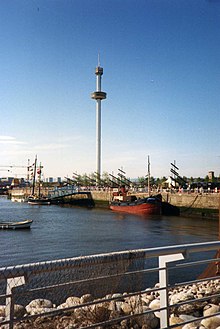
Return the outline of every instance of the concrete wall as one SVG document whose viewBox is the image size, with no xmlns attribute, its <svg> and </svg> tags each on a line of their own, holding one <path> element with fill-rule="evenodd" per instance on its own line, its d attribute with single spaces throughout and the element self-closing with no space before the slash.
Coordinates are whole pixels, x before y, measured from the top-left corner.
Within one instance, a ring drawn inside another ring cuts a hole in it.
<svg viewBox="0 0 220 329">
<path fill-rule="evenodd" d="M 184 207 L 204 209 L 219 209 L 220 199 L 220 193 L 204 194 L 197 194 L 191 193 L 193 194 L 181 193 L 182 194 L 176 193 L 177 194 L 169 193 L 162 193 L 163 200 L 169 202 L 173 205 L 180 207 Z M 108 206 L 108 202 L 112 199 L 112 192 L 107 189 L 102 191 L 91 191 L 91 194 L 94 201 L 98 203 L 102 203 Z M 15 195 L 23 192 L 26 196 L 30 193 L 30 188 L 26 189 L 15 189 L 10 192 Z M 145 193 L 136 193 L 136 197 L 145 197 L 148 195 Z M 47 193 L 46 189 L 44 192 Z"/>
<path fill-rule="evenodd" d="M 220 195 L 220 194 L 216 193 L 208 194 L 194 194 L 180 193 L 182 194 L 176 193 L 177 194 L 171 193 L 162 193 L 163 201 L 167 201 L 173 205 L 180 207 L 200 208 L 211 209 L 219 209 Z M 110 201 L 112 196 L 111 192 L 105 191 L 93 191 L 91 192 L 93 200 L 95 201 L 99 200 L 100 201 Z M 136 193 L 135 195 L 138 197 L 145 197 L 148 195 L 145 193 Z"/>
<path fill-rule="evenodd" d="M 179 207 L 201 208 L 208 209 L 219 209 L 220 194 L 215 193 L 211 194 L 201 194 L 203 195 L 197 194 L 186 194 L 182 193 L 184 194 L 167 194 L 162 197 L 167 198 L 168 202 Z"/>
</svg>

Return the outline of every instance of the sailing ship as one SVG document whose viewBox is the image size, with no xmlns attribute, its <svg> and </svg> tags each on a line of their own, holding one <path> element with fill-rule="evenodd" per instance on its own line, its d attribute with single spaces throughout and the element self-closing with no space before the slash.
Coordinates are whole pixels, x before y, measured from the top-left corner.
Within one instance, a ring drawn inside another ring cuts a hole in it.
<svg viewBox="0 0 220 329">
<path fill-rule="evenodd" d="M 33 182 L 32 189 L 32 193 L 28 198 L 28 203 L 34 205 L 50 205 L 51 201 L 50 198 L 46 197 L 47 196 L 42 195 L 41 190 L 41 177 L 42 169 L 41 162 L 39 168 L 37 168 L 37 157 L 36 155 L 34 165 Z M 36 172 L 38 176 L 38 192 L 37 194 L 35 193 L 36 183 Z"/>
</svg>

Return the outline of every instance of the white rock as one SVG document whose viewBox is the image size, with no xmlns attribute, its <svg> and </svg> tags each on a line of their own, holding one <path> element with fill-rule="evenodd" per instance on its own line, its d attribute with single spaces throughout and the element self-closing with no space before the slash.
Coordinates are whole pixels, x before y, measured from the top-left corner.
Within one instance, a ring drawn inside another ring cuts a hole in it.
<svg viewBox="0 0 220 329">
<path fill-rule="evenodd" d="M 119 298 L 115 301 L 119 301 L 121 297 L 121 300 L 124 300 L 124 298 L 123 294 L 119 293 L 116 293 L 112 295 L 112 298 Z"/>
<path fill-rule="evenodd" d="M 156 298 L 152 295 L 148 295 L 147 298 L 147 300 L 148 298 L 150 302 L 151 301 L 155 299 Z"/>
<path fill-rule="evenodd" d="M 193 323 L 188 323 L 190 324 L 187 324 L 183 326 L 182 325 L 182 329 L 196 329 L 199 327 Z"/>
<path fill-rule="evenodd" d="M 194 321 L 199 320 L 195 317 L 190 315 L 182 314 L 178 316 L 180 317 L 179 318 L 185 322 L 185 321 L 189 321 L 193 320 Z"/>
<path fill-rule="evenodd" d="M 203 315 L 206 316 L 214 314 L 218 312 L 219 312 L 220 308 L 218 305 L 213 304 L 209 304 L 205 306 L 203 311 Z"/>
<path fill-rule="evenodd" d="M 155 323 L 154 324 L 154 319 L 157 319 L 157 320 L 155 320 L 158 325 L 159 320 L 155 317 L 156 316 L 152 313 L 149 313 L 145 314 L 143 316 L 137 317 L 135 321 L 136 321 L 140 328 L 141 326 L 141 328 L 145 325 L 149 326 L 147 327 L 152 329 L 151 324 L 154 325 Z M 144 307 L 142 311 L 145 312 L 149 310 L 149 308 L 148 307 Z M 139 313 L 139 312 L 140 311 L 136 312 Z"/>
<path fill-rule="evenodd" d="M 155 299 L 149 304 L 149 308 L 153 310 L 155 309 L 159 309 L 160 307 L 160 300 L 159 299 Z"/>
<path fill-rule="evenodd" d="M 149 305 L 149 308 L 153 310 L 161 308 L 160 307 L 160 300 L 158 299 L 153 300 Z M 155 312 L 154 313 L 157 318 L 160 318 L 160 311 L 157 311 Z"/>
<path fill-rule="evenodd" d="M 76 297 L 72 296 L 74 297 L 69 297 L 66 299 L 66 303 L 68 306 L 69 307 L 73 306 L 78 305 L 81 303 L 81 299 L 78 297 Z"/>
<path fill-rule="evenodd" d="M 46 299 L 36 299 L 34 300 L 33 300 L 27 305 L 25 309 L 26 309 L 27 313 L 32 315 L 36 314 L 45 313 L 43 312 L 48 312 L 54 309 L 53 305 L 51 301 Z"/>
<path fill-rule="evenodd" d="M 5 317 L 5 305 L 0 305 L 0 317 Z"/>
<path fill-rule="evenodd" d="M 148 305 L 151 303 L 149 302 L 153 300 L 151 298 L 151 300 L 147 298 L 148 297 L 142 297 L 142 302 L 147 305 Z"/>
<path fill-rule="evenodd" d="M 186 301 L 189 300 L 194 299 L 194 294 L 190 293 L 180 293 L 173 295 L 170 300 L 170 305 L 173 305 L 178 303 L 182 301 Z"/>
<path fill-rule="evenodd" d="M 37 299 L 33 300 L 28 304 L 31 308 L 44 307 L 48 308 L 49 306 L 49 308 L 53 307 L 53 305 L 51 301 L 46 299 Z"/>
<path fill-rule="evenodd" d="M 116 311 L 121 312 L 121 307 L 124 302 L 120 301 L 116 301 L 118 300 L 115 301 Z"/>
<path fill-rule="evenodd" d="M 131 306 L 126 302 L 123 302 L 121 305 L 121 310 L 122 310 L 124 314 L 129 315 L 127 314 L 131 314 L 132 310 Z"/>
<path fill-rule="evenodd" d="M 200 323 L 200 319 L 199 321 L 196 317 L 189 315 L 182 314 L 178 316 L 180 317 L 179 318 L 184 322 L 188 321 L 192 321 L 193 319 L 193 322 L 186 324 L 181 328 L 184 329 L 182 328 L 186 329 L 197 329 Z"/>
<path fill-rule="evenodd" d="M 201 322 L 201 326 L 202 324 L 205 328 L 210 329 L 216 329 L 219 325 L 220 327 L 220 316 L 213 316 L 213 317 L 205 319 L 204 318 Z"/>
<path fill-rule="evenodd" d="M 140 296 L 131 296 L 130 298 L 126 298 L 125 301 L 129 304 L 131 305 L 132 309 L 136 308 L 137 306 L 137 305 L 141 304 L 141 301 Z"/>
<path fill-rule="evenodd" d="M 91 294 L 86 294 L 82 296 L 81 295 L 80 302 L 81 304 L 91 302 L 93 299 Z"/>
<path fill-rule="evenodd" d="M 68 305 L 65 303 L 60 304 L 57 308 L 57 309 L 61 309 L 68 308 Z"/>
<path fill-rule="evenodd" d="M 24 316 L 25 312 L 26 314 L 25 310 L 25 307 L 21 305 L 17 304 L 15 304 L 14 307 L 14 316 L 17 318 Z"/>
<path fill-rule="evenodd" d="M 116 302 L 114 301 L 110 301 L 108 309 L 111 311 L 116 311 Z"/>
<path fill-rule="evenodd" d="M 45 313 L 50 312 L 54 310 L 54 308 L 53 308 L 38 307 L 34 308 L 31 308 L 28 313 L 31 315 L 33 315 Z"/>
<path fill-rule="evenodd" d="M 173 314 L 172 313 L 169 320 L 170 324 L 170 325 L 174 325 L 182 323 L 183 321 L 178 317 Z"/>
</svg>

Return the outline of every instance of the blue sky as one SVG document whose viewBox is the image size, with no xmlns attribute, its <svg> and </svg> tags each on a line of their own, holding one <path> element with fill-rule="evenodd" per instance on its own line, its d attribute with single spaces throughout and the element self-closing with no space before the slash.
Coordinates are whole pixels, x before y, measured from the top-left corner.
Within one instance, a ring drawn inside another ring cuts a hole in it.
<svg viewBox="0 0 220 329">
<path fill-rule="evenodd" d="M 203 177 L 212 169 L 217 177 L 220 173 L 220 136 L 219 132 L 220 110 L 220 1 L 215 0 L 53 0 L 2 0 L 0 10 L 0 106 L 1 120 L 0 143 L 0 176 L 6 176 L 3 165 L 27 165 L 28 158 L 33 162 L 36 153 L 43 165 L 45 176 L 72 176 L 73 171 L 82 174 L 96 171 L 96 161 L 95 138 L 96 124 L 95 101 L 90 98 L 90 93 L 96 90 L 95 71 L 99 54 L 103 69 L 102 90 L 107 92 L 107 99 L 102 102 L 102 171 L 115 172 L 122 166 L 128 177 L 144 176 L 147 172 L 147 156 L 150 155 L 151 167 L 151 175 L 155 177 L 169 176 L 170 172 L 170 162 L 176 161 L 181 175 Z M 18 169 L 13 168 L 10 174 L 21 174 Z"/>
</svg>

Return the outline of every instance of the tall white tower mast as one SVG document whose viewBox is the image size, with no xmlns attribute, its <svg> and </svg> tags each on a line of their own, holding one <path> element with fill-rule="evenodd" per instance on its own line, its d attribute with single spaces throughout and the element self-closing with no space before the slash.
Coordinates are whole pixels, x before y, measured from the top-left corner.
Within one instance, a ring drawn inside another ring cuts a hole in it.
<svg viewBox="0 0 220 329">
<path fill-rule="evenodd" d="M 101 100 L 107 99 L 106 98 L 107 94 L 105 92 L 101 91 L 101 77 L 103 74 L 103 69 L 100 65 L 100 60 L 98 55 L 98 65 L 95 70 L 96 78 L 96 91 L 92 93 L 91 94 L 91 98 L 96 100 L 96 171 L 98 176 L 98 180 L 100 179 L 101 169 Z"/>
</svg>

